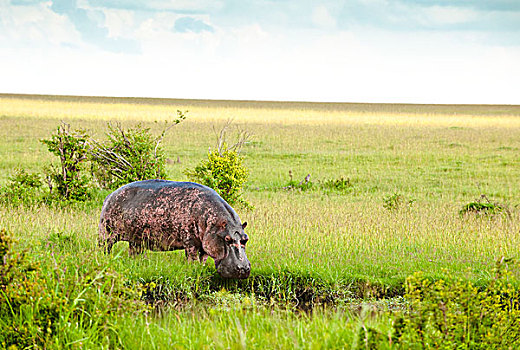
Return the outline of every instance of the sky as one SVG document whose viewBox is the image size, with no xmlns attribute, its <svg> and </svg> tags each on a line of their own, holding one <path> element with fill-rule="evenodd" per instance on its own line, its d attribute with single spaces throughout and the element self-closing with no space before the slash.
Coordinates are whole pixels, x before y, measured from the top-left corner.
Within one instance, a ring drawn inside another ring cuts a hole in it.
<svg viewBox="0 0 520 350">
<path fill-rule="evenodd" d="M 26 93 L 71 95 L 289 101 L 478 104 L 520 104 L 520 0 L 342 0 L 319 1 L 307 0 L 53 0 L 0 0 L 0 93 Z"/>
</svg>

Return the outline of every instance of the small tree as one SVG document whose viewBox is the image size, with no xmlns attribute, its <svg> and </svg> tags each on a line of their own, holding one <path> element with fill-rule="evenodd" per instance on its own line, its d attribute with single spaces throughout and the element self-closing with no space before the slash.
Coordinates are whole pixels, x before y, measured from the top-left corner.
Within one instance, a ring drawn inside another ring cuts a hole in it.
<svg viewBox="0 0 520 350">
<path fill-rule="evenodd" d="M 171 123 L 165 122 L 164 127 L 160 135 L 156 137 L 150 132 L 150 128 L 146 128 L 139 124 L 133 128 L 124 129 L 120 124 L 108 124 L 109 131 L 107 133 L 108 141 L 104 143 L 92 140 L 92 146 L 90 152 L 90 157 L 93 163 L 92 172 L 102 187 L 109 188 L 116 188 L 130 182 L 148 179 L 165 178 L 165 156 L 161 144 L 164 137 L 171 128 L 185 119 L 185 112 L 177 111 L 177 118 Z"/>
<path fill-rule="evenodd" d="M 217 149 L 213 151 L 209 150 L 207 160 L 202 160 L 201 163 L 192 170 L 186 168 L 185 173 L 191 181 L 195 181 L 214 189 L 219 195 L 231 205 L 238 203 L 250 208 L 252 206 L 242 198 L 242 187 L 246 183 L 249 173 L 248 169 L 243 164 L 243 159 L 240 153 L 242 146 L 249 140 L 251 136 L 248 132 L 239 130 L 236 137 L 236 141 L 233 145 L 229 147 L 226 141 L 226 137 L 227 131 L 231 124 L 229 120 L 222 130 L 217 135 Z"/>
<path fill-rule="evenodd" d="M 82 171 L 87 160 L 88 148 L 88 136 L 85 131 L 79 130 L 71 133 L 69 124 L 62 122 L 50 139 L 42 139 L 41 142 L 45 144 L 50 152 L 59 157 L 61 166 L 57 167 L 51 164 L 47 171 L 47 177 L 51 196 L 55 186 L 56 192 L 60 199 L 84 201 L 90 197 L 89 183 L 89 179 Z"/>
</svg>

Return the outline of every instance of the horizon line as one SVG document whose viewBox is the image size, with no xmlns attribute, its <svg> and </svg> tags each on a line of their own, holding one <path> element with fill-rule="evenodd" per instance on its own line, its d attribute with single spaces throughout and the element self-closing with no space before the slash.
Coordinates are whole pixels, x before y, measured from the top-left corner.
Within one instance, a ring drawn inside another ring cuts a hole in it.
<svg viewBox="0 0 520 350">
<path fill-rule="evenodd" d="M 196 98 L 158 97 L 134 96 L 114 96 L 92 95 L 56 94 L 34 93 L 18 93 L 0 92 L 0 98 L 12 97 L 25 98 L 29 99 L 34 98 L 46 98 L 69 99 L 86 98 L 103 100 L 105 99 L 128 100 L 151 100 L 156 102 L 165 101 L 176 101 L 187 104 L 189 102 L 205 101 L 219 103 L 226 103 L 226 102 L 250 104 L 266 103 L 271 104 L 303 104 L 314 105 L 318 104 L 331 105 L 382 105 L 433 106 L 458 106 L 462 107 L 467 106 L 497 106 L 520 107 L 520 104 L 494 104 L 490 103 L 486 104 L 462 103 L 428 103 L 406 102 L 349 102 L 327 101 L 281 100 L 244 99 Z"/>
</svg>

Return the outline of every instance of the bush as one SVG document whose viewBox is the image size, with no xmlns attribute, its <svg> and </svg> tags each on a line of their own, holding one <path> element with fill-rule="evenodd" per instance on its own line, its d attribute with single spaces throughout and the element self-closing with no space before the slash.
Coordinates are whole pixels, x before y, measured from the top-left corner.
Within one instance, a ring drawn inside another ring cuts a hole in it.
<svg viewBox="0 0 520 350">
<path fill-rule="evenodd" d="M 47 145 L 49 151 L 60 158 L 60 166 L 56 167 L 51 164 L 47 171 L 48 182 L 51 196 L 57 196 L 58 200 L 75 201 L 84 201 L 90 198 L 90 180 L 84 173 L 85 164 L 88 158 L 88 136 L 85 131 L 79 130 L 71 133 L 69 124 L 63 123 L 57 129 L 50 139 L 42 139 L 41 142 Z M 56 188 L 56 192 L 52 191 Z"/>
<path fill-rule="evenodd" d="M 487 216 L 492 216 L 504 212 L 510 214 L 505 206 L 495 202 L 490 201 L 486 195 L 482 194 L 480 198 L 465 205 L 462 208 L 459 212 L 460 215 L 470 214 L 472 213 L 478 216 L 482 215 Z"/>
<path fill-rule="evenodd" d="M 480 349 L 499 348 L 503 349 L 516 348 L 520 345 L 520 291 L 509 282 L 512 276 L 512 271 L 508 269 L 504 260 L 498 264 L 496 278 L 485 287 L 480 289 L 467 280 L 447 281 L 443 280 L 433 281 L 424 277 L 420 272 L 406 279 L 406 297 L 410 304 L 409 314 L 397 318 L 394 323 L 394 339 L 404 348 L 411 348 L 417 346 L 424 348 L 453 348 Z"/>
<path fill-rule="evenodd" d="M 178 124 L 186 118 L 184 112 L 177 111 L 177 118 L 170 124 L 165 122 L 164 127 L 160 135 L 156 137 L 150 132 L 150 128 L 146 128 L 139 124 L 133 128 L 124 129 L 120 124 L 108 124 L 107 142 L 103 143 L 93 140 L 90 152 L 90 157 L 92 161 L 92 173 L 102 187 L 112 189 L 117 188 L 125 184 L 135 181 L 150 179 L 163 179 L 166 177 L 165 168 L 165 155 L 161 143 L 168 130 L 172 127 Z"/>
<path fill-rule="evenodd" d="M 58 306 L 50 295 L 46 293 L 45 287 L 37 273 L 37 268 L 28 262 L 24 253 L 17 253 L 12 250 L 12 241 L 5 230 L 0 230 L 0 323 L 2 331 L 0 335 L 0 346 L 5 349 L 12 345 L 23 347 L 44 345 L 42 339 L 56 331 L 56 322 L 58 318 L 57 311 Z"/>
<path fill-rule="evenodd" d="M 335 190 L 337 191 L 344 192 L 352 188 L 352 183 L 350 179 L 348 178 L 343 178 L 343 176 L 339 177 L 341 178 L 335 179 L 331 179 L 324 181 L 321 185 L 322 188 L 327 189 Z"/>
<path fill-rule="evenodd" d="M 63 348 L 76 341 L 83 341 L 88 348 L 120 348 L 116 319 L 122 312 L 135 312 L 148 310 L 139 299 L 139 293 L 126 287 L 124 280 L 107 265 L 100 265 L 90 258 L 75 262 L 79 265 L 71 269 L 61 265 L 61 261 L 52 254 L 53 264 L 47 272 L 40 267 L 30 263 L 24 252 L 15 252 L 10 238 L 5 230 L 0 230 L 0 330 L 0 348 L 6 349 L 12 346 L 16 348 Z"/>
<path fill-rule="evenodd" d="M 310 180 L 311 176 L 312 175 L 308 174 L 299 182 L 293 179 L 293 175 L 291 170 L 289 170 L 289 182 L 282 188 L 288 190 L 296 190 L 300 191 L 315 190 L 321 190 L 325 193 L 338 192 L 344 193 L 352 189 L 353 186 L 350 179 L 342 176 L 340 178 L 324 180 L 324 181 L 319 180 L 315 183 Z"/>
<path fill-rule="evenodd" d="M 394 193 L 394 194 L 383 198 L 383 207 L 388 210 L 393 211 L 397 210 L 402 208 L 411 206 L 413 204 L 414 200 L 408 200 L 402 195 L 398 193 Z"/>
<path fill-rule="evenodd" d="M 248 143 L 251 136 L 249 132 L 241 130 L 237 130 L 236 135 L 236 142 L 230 147 L 227 142 L 227 133 L 233 121 L 229 120 L 218 133 L 216 150 L 208 152 L 208 156 L 207 160 L 203 160 L 192 170 L 187 168 L 184 172 L 188 177 L 192 181 L 198 182 L 213 189 L 227 202 L 231 205 L 240 204 L 247 208 L 252 209 L 252 206 L 242 198 L 242 187 L 246 183 L 249 173 L 248 169 L 243 164 L 243 159 L 240 155 L 240 151 L 243 146 Z"/>
<path fill-rule="evenodd" d="M 0 197 L 3 202 L 15 205 L 22 205 L 20 204 L 32 205 L 40 203 L 43 199 L 44 195 L 42 189 L 42 183 L 40 175 L 36 173 L 28 173 L 21 169 L 17 169 L 15 174 L 9 177 L 9 183 L 0 190 Z"/>
<path fill-rule="evenodd" d="M 235 151 L 227 149 L 220 152 L 217 150 L 208 152 L 208 159 L 203 161 L 193 170 L 185 169 L 185 173 L 191 181 L 195 181 L 214 189 L 221 197 L 231 205 L 237 204 L 241 204 L 248 208 L 252 206 L 242 198 L 242 186 L 246 183 L 248 176 L 248 170 L 243 164 L 243 158 Z"/>
</svg>

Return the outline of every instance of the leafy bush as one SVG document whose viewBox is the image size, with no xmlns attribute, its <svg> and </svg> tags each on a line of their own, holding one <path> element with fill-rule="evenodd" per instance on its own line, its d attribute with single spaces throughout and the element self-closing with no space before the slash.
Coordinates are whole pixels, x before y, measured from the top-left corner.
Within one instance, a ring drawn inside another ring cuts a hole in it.
<svg viewBox="0 0 520 350">
<path fill-rule="evenodd" d="M 240 154 L 241 149 L 249 140 L 251 136 L 249 132 L 241 130 L 237 130 L 235 143 L 229 146 L 226 140 L 228 130 L 233 122 L 229 119 L 218 134 L 216 150 L 208 152 L 207 160 L 203 160 L 192 170 L 187 168 L 184 172 L 188 177 L 192 181 L 198 182 L 213 189 L 226 201 L 231 205 L 240 204 L 247 208 L 253 208 L 250 204 L 242 198 L 242 189 L 247 180 L 249 173 L 248 169 L 243 165 L 243 158 Z"/>
<path fill-rule="evenodd" d="M 495 202 L 490 201 L 487 196 L 482 194 L 480 198 L 465 205 L 463 207 L 459 212 L 460 215 L 463 215 L 472 213 L 477 215 L 481 215 L 492 216 L 504 212 L 508 213 L 507 209 L 505 206 Z"/>
<path fill-rule="evenodd" d="M 246 183 L 248 176 L 248 170 L 243 164 L 243 158 L 235 151 L 226 149 L 220 152 L 217 150 L 208 152 L 208 159 L 203 161 L 193 170 L 186 169 L 185 173 L 191 181 L 195 181 L 214 189 L 219 195 L 231 205 L 237 204 L 241 204 L 247 207 L 252 206 L 242 198 L 242 186 Z"/>
<path fill-rule="evenodd" d="M 433 281 L 424 277 L 420 272 L 406 279 L 406 297 L 410 304 L 409 314 L 398 317 L 394 323 L 394 339 L 404 348 L 412 348 L 418 346 L 422 348 L 453 348 L 480 349 L 499 348 L 504 349 L 520 347 L 520 290 L 511 284 L 512 271 L 505 266 L 504 260 L 498 264 L 496 278 L 483 288 L 479 288 L 466 280 L 449 281 L 441 280 Z"/>
<path fill-rule="evenodd" d="M 42 189 L 42 182 L 40 175 L 27 173 L 22 169 L 9 179 L 10 183 L 0 190 L 0 200 L 16 205 L 23 204 L 36 204 L 45 201 L 55 201 L 70 202 L 85 201 L 92 198 L 93 192 L 92 178 L 87 175 L 87 164 L 90 159 L 90 171 L 102 187 L 109 188 L 114 188 L 130 182 L 147 179 L 160 178 L 165 178 L 165 159 L 164 152 L 160 145 L 167 131 L 185 119 L 184 113 L 178 110 L 178 115 L 172 124 L 165 122 L 163 130 L 157 137 L 151 134 L 149 128 L 144 128 L 139 124 L 134 128 L 124 129 L 119 125 L 108 124 L 108 143 L 104 145 L 90 138 L 84 130 L 70 131 L 70 125 L 63 122 L 49 138 L 40 140 L 48 149 L 51 153 L 59 158 L 59 165 L 51 165 L 44 170 L 49 188 L 48 196 Z"/>
<path fill-rule="evenodd" d="M 4 228 L 0 233 L 0 323 L 2 331 L 0 335 L 0 346 L 5 349 L 12 345 L 23 347 L 43 345 L 42 339 L 56 331 L 55 325 L 58 318 L 57 309 L 59 305 L 53 304 L 53 298 L 45 292 L 45 287 L 37 273 L 37 268 L 28 262 L 24 253 L 17 253 L 12 251 L 12 241 Z"/>
<path fill-rule="evenodd" d="M 3 202 L 16 205 L 24 204 L 29 205 L 40 203 L 43 199 L 42 183 L 40 175 L 36 173 L 28 173 L 23 169 L 17 169 L 15 174 L 9 177 L 9 183 L 0 190 L 0 197 Z"/>
<path fill-rule="evenodd" d="M 402 195 L 398 193 L 394 193 L 394 194 L 383 198 L 383 207 L 386 209 L 391 211 L 400 209 L 407 206 L 411 206 L 413 204 L 414 200 L 408 200 Z"/>
<path fill-rule="evenodd" d="M 140 123 L 134 128 L 129 128 L 125 130 L 119 125 L 115 126 L 108 124 L 108 144 L 104 147 L 100 146 L 92 152 L 92 159 L 97 167 L 95 174 L 104 188 L 116 188 L 127 183 L 141 180 L 158 178 L 162 179 L 165 177 L 164 164 L 164 153 L 161 147 L 156 148 L 154 136 L 150 132 L 150 128 L 144 128 Z"/>
<path fill-rule="evenodd" d="M 165 122 L 164 127 L 159 136 L 155 136 L 150 132 L 150 128 L 146 128 L 139 124 L 133 128 L 124 129 L 120 124 L 108 124 L 107 141 L 104 143 L 92 140 L 92 148 L 90 152 L 90 157 L 93 163 L 91 168 L 93 174 L 103 188 L 117 188 L 130 182 L 149 179 L 164 179 L 166 175 L 165 170 L 165 155 L 161 143 L 168 130 L 185 119 L 185 113 L 181 111 L 177 111 L 177 118 L 170 124 Z"/>
<path fill-rule="evenodd" d="M 305 191 L 313 189 L 317 190 L 321 190 L 324 192 L 345 192 L 351 189 L 353 185 L 352 184 L 350 179 L 342 177 L 335 179 L 330 179 L 323 181 L 318 180 L 316 184 L 310 180 L 311 176 L 312 175 L 308 174 L 301 181 L 297 181 L 293 179 L 292 171 L 289 171 L 290 181 L 282 188 L 288 190 L 294 190 Z"/>
<path fill-rule="evenodd" d="M 77 261 L 77 266 L 73 269 L 62 266 L 60 260 L 50 253 L 49 259 L 53 260 L 50 270 L 46 271 L 41 267 L 30 263 L 24 252 L 14 252 L 11 240 L 5 230 L 0 230 L 0 330 L 0 348 L 6 349 L 12 346 L 16 348 L 63 348 L 77 340 L 91 344 L 89 348 L 118 348 L 120 343 L 116 320 L 117 316 L 124 312 L 147 311 L 146 307 L 139 299 L 138 292 L 126 287 L 121 277 L 110 269 L 108 265 L 100 265 L 88 257 L 82 261 Z"/>
<path fill-rule="evenodd" d="M 91 197 L 89 185 L 90 185 L 90 180 L 83 171 L 88 157 L 88 136 L 85 131 L 79 130 L 71 133 L 69 124 L 63 123 L 57 129 L 50 139 L 42 139 L 41 142 L 47 145 L 49 151 L 60 158 L 60 166 L 57 167 L 51 164 L 47 171 L 49 188 L 51 196 L 57 196 L 58 200 L 75 201 L 83 201 Z M 57 192 L 53 192 L 55 186 Z"/>
<path fill-rule="evenodd" d="M 472 202 L 469 203 L 463 206 L 459 213 L 463 215 L 464 214 L 471 213 L 487 215 L 492 215 L 501 212 L 503 209 L 500 205 L 492 203 Z"/>
<path fill-rule="evenodd" d="M 352 188 L 352 184 L 350 179 L 348 178 L 343 178 L 343 176 L 339 177 L 341 178 L 335 179 L 330 179 L 325 181 L 321 183 L 321 187 L 325 189 L 330 189 L 342 192 L 346 191 Z"/>
<path fill-rule="evenodd" d="M 10 177 L 9 180 L 14 184 L 18 184 L 22 187 L 31 188 L 40 188 L 42 185 L 41 176 L 37 173 L 26 173 L 24 169 L 18 169 L 15 174 L 15 175 Z"/>
</svg>

